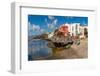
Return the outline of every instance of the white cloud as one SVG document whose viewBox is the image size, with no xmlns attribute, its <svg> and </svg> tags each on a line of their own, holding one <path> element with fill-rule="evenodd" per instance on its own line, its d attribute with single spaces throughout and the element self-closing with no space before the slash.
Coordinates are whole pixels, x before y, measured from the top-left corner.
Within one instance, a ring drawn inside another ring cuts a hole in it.
<svg viewBox="0 0 100 76">
<path fill-rule="evenodd" d="M 32 28 L 31 24 L 30 23 L 29 21 L 28 25 L 28 29 L 31 30 Z"/>
<path fill-rule="evenodd" d="M 48 16 L 48 20 L 49 19 L 48 21 L 46 17 L 45 20 L 45 21 L 49 29 L 55 29 L 56 27 L 57 22 L 58 20 L 53 16 Z M 50 20 L 50 21 L 49 22 L 49 20 Z"/>
<path fill-rule="evenodd" d="M 39 31 L 40 30 L 40 26 L 38 25 L 32 24 L 32 30 L 35 31 Z"/>
<path fill-rule="evenodd" d="M 28 27 L 29 30 L 28 31 L 29 35 L 33 35 L 33 33 L 35 33 L 40 34 L 44 32 L 44 29 L 40 28 L 40 26 L 38 25 L 28 23 L 29 29 Z"/>
<path fill-rule="evenodd" d="M 53 29 L 54 27 L 54 25 L 52 24 L 47 24 L 49 29 Z"/>
<path fill-rule="evenodd" d="M 46 31 L 44 29 L 40 29 L 41 34 L 42 33 Z"/>
<path fill-rule="evenodd" d="M 55 24 L 56 25 L 58 20 L 56 18 L 53 22 L 53 24 Z"/>
<path fill-rule="evenodd" d="M 53 29 L 54 29 L 56 24 L 57 24 L 57 19 L 56 19 L 51 22 L 53 23 L 48 23 L 47 26 L 48 24 L 48 28 Z"/>
<path fill-rule="evenodd" d="M 52 20 L 54 19 L 54 16 L 48 16 L 49 19 Z"/>
</svg>

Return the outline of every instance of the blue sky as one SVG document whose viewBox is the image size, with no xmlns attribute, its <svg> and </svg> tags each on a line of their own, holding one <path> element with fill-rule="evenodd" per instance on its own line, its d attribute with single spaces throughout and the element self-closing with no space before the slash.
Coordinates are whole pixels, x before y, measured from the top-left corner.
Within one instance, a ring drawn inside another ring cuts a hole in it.
<svg viewBox="0 0 100 76">
<path fill-rule="evenodd" d="M 71 24 L 72 23 L 80 23 L 82 27 L 83 26 L 88 25 L 88 17 L 84 17 L 74 16 L 55 16 L 41 15 L 28 15 L 28 34 L 29 36 L 34 35 L 38 35 L 45 32 L 50 32 L 59 27 L 59 26 L 64 24 L 67 23 Z"/>
</svg>

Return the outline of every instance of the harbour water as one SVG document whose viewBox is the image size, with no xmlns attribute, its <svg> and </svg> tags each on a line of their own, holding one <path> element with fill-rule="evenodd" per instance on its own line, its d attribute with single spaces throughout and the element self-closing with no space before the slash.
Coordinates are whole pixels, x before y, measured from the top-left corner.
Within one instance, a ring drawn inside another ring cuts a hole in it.
<svg viewBox="0 0 100 76">
<path fill-rule="evenodd" d="M 52 49 L 47 46 L 47 44 L 48 42 L 44 40 L 38 39 L 34 39 L 33 41 L 29 41 L 28 44 L 28 60 L 30 61 L 34 60 L 43 59 L 48 57 L 52 55 Z"/>
</svg>

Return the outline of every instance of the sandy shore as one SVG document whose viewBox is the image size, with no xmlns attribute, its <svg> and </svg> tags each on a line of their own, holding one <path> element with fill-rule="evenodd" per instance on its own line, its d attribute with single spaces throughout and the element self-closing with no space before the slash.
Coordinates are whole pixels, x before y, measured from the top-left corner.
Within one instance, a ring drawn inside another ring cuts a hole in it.
<svg viewBox="0 0 100 76">
<path fill-rule="evenodd" d="M 54 52 L 52 57 L 46 58 L 49 59 L 72 59 L 83 58 L 87 58 L 88 56 L 88 41 L 89 40 L 85 39 L 80 41 L 82 43 L 80 45 L 76 45 L 74 44 L 70 47 L 72 48 L 64 49 L 60 49 L 60 52 L 59 50 Z"/>
</svg>

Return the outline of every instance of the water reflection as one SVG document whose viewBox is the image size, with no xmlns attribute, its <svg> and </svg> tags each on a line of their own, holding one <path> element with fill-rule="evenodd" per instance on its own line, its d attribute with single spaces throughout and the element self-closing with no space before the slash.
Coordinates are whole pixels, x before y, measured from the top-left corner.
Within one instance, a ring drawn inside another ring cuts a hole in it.
<svg viewBox="0 0 100 76">
<path fill-rule="evenodd" d="M 42 59 L 49 57 L 53 54 L 52 53 L 51 47 L 50 49 L 47 45 L 48 42 L 44 40 L 36 39 L 32 40 L 34 41 L 29 41 L 28 44 L 28 59 L 29 61 L 33 60 Z"/>
</svg>

